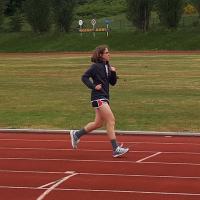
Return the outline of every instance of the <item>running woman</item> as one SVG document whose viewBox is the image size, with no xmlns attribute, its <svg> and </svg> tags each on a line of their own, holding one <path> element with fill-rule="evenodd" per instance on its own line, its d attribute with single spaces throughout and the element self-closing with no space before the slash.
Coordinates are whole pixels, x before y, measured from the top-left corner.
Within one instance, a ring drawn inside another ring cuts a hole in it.
<svg viewBox="0 0 200 200">
<path fill-rule="evenodd" d="M 83 128 L 77 131 L 73 130 L 70 131 L 71 143 L 73 148 L 76 149 L 81 137 L 86 134 L 101 127 L 105 124 L 106 128 L 107 134 L 111 143 L 113 152 L 113 157 L 119 157 L 128 152 L 130 148 L 126 148 L 121 145 L 119 145 L 116 139 L 115 128 L 115 118 L 111 109 L 109 101 L 109 85 L 115 86 L 117 80 L 116 69 L 109 64 L 110 57 L 109 50 L 107 45 L 101 45 L 96 48 L 91 58 L 92 64 L 89 68 L 82 76 L 82 80 L 85 85 L 91 90 L 91 103 L 95 110 L 95 117 L 94 121 L 90 122 Z"/>
</svg>

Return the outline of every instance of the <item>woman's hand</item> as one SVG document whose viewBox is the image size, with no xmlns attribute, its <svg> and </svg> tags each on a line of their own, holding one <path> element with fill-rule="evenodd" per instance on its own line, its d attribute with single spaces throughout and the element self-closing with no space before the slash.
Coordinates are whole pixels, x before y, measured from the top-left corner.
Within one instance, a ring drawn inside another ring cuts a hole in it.
<svg viewBox="0 0 200 200">
<path fill-rule="evenodd" d="M 95 90 L 101 90 L 102 88 L 102 84 L 99 84 L 95 86 Z"/>
<path fill-rule="evenodd" d="M 110 67 L 111 71 L 116 71 L 116 68 L 112 66 Z"/>
</svg>

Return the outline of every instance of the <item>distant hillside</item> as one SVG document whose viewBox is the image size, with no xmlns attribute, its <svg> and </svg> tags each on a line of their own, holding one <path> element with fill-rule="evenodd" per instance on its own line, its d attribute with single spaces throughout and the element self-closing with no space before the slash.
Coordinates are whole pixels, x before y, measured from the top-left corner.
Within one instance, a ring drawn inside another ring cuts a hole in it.
<svg viewBox="0 0 200 200">
<path fill-rule="evenodd" d="M 200 18 L 196 15 L 184 15 L 177 30 L 169 30 L 163 27 L 159 23 L 159 19 L 155 11 L 151 13 L 150 28 L 148 32 L 144 33 L 137 31 L 130 21 L 127 20 L 126 15 L 126 0 L 78 0 L 83 3 L 77 7 L 75 13 L 76 14 L 70 33 L 61 33 L 56 31 L 52 28 L 51 32 L 40 34 L 36 34 L 32 32 L 30 26 L 26 23 L 23 24 L 23 28 L 21 32 L 0 32 L 0 52 L 35 52 L 70 51 L 89 51 L 99 44 L 108 44 L 112 50 L 117 51 L 159 50 L 200 50 Z M 84 22 L 83 28 L 92 28 L 91 21 L 94 17 L 96 20 L 95 28 L 99 28 L 106 27 L 106 21 L 109 20 L 110 22 L 109 26 L 110 30 L 108 38 L 105 32 L 100 32 L 94 33 L 90 32 L 80 34 L 78 31 L 79 27 L 78 22 L 81 18 Z"/>
<path fill-rule="evenodd" d="M 126 11 L 126 1 L 124 0 L 94 0 L 90 1 L 86 1 L 84 2 L 89 2 L 78 6 L 75 13 L 76 13 L 76 18 L 85 18 L 87 19 L 92 18 L 96 18 L 107 17 L 117 15 Z"/>
</svg>

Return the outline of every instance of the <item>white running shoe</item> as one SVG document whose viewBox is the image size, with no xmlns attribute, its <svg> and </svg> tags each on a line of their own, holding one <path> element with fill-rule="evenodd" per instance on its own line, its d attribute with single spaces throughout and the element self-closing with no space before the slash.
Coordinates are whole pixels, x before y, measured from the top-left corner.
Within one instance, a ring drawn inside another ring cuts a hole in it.
<svg viewBox="0 0 200 200">
<path fill-rule="evenodd" d="M 77 138 L 75 134 L 77 132 L 75 130 L 71 130 L 70 133 L 71 140 L 71 144 L 73 148 L 73 149 L 77 149 L 77 146 L 80 140 L 80 139 Z"/>
<path fill-rule="evenodd" d="M 118 146 L 115 150 L 114 152 L 113 150 L 113 156 L 114 158 L 119 157 L 123 155 L 129 151 L 129 148 L 125 148 L 121 146 Z"/>
</svg>

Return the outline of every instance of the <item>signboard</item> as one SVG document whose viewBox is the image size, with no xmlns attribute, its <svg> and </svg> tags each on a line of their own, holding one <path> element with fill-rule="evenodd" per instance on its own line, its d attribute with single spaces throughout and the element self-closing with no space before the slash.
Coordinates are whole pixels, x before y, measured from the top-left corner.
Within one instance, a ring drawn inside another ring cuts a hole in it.
<svg viewBox="0 0 200 200">
<path fill-rule="evenodd" d="M 82 21 L 84 20 L 80 20 L 78 21 L 79 27 L 80 25 L 79 31 L 82 37 L 82 33 L 92 32 L 93 33 L 93 37 L 95 37 L 95 32 L 106 32 L 107 36 L 107 38 L 110 31 L 111 31 L 109 27 L 109 25 L 111 22 L 111 20 L 107 19 L 105 19 L 106 27 L 97 27 L 97 28 L 95 27 L 96 23 L 96 21 L 97 20 L 93 19 L 90 21 L 93 27 L 94 28 L 84 28 L 82 27 L 84 22 Z"/>
<path fill-rule="evenodd" d="M 83 24 L 83 20 L 79 20 L 79 26 L 82 26 Z"/>
<path fill-rule="evenodd" d="M 104 20 L 105 24 L 110 24 L 111 22 L 111 20 L 107 19 Z"/>
<path fill-rule="evenodd" d="M 93 26 L 96 24 L 96 20 L 94 19 L 93 20 L 92 18 L 91 23 Z"/>
<path fill-rule="evenodd" d="M 93 29 L 89 28 L 83 28 L 85 29 L 80 29 L 79 32 L 105 32 L 110 31 L 106 28 L 97 28 Z"/>
<path fill-rule="evenodd" d="M 112 22 L 110 21 L 112 20 L 106 19 L 104 21 L 106 25 L 107 30 L 109 30 L 109 24 Z M 108 32 L 110 31 L 107 31 L 106 33 L 108 38 Z"/>
</svg>

